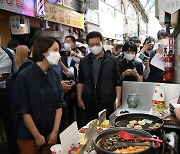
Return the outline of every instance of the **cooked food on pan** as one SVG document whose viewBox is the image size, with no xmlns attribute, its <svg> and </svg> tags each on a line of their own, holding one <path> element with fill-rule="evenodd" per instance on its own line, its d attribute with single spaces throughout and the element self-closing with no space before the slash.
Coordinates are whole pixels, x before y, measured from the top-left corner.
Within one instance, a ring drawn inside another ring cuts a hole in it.
<svg viewBox="0 0 180 154">
<path fill-rule="evenodd" d="M 154 126 L 158 128 L 159 127 L 161 126 L 161 123 L 155 123 Z"/>
<path fill-rule="evenodd" d="M 138 122 L 135 120 L 133 120 L 128 122 L 130 123 L 126 126 L 129 128 L 142 129 L 143 129 L 142 126 L 143 125 L 146 123 L 142 121 L 138 121 Z"/>
<path fill-rule="evenodd" d="M 134 125 L 138 122 L 135 120 L 131 120 L 133 121 L 129 121 L 129 124 Z"/>
<path fill-rule="evenodd" d="M 142 126 L 146 124 L 145 123 L 144 121 L 138 121 L 138 124 Z"/>
<path fill-rule="evenodd" d="M 128 146 L 130 147 L 120 149 L 120 150 L 118 149 L 114 152 L 121 153 L 130 153 L 139 152 L 144 150 L 148 148 L 148 146 Z"/>
<path fill-rule="evenodd" d="M 127 127 L 129 128 L 133 128 L 134 126 L 134 124 L 128 124 Z"/>
<path fill-rule="evenodd" d="M 143 129 L 147 129 L 151 130 L 156 129 L 162 126 L 162 124 L 160 123 L 154 123 L 156 124 L 150 123 L 145 123 L 147 122 L 143 120 L 135 121 L 137 120 L 133 120 L 129 121 L 130 122 L 126 125 L 127 127 L 128 128 Z"/>
<path fill-rule="evenodd" d="M 98 141 L 98 146 L 104 149 L 105 150 L 113 152 L 122 153 L 130 153 L 139 152 L 149 148 L 149 146 L 133 146 L 134 141 L 135 142 L 137 143 L 141 142 L 145 143 L 146 142 L 147 144 L 147 141 L 140 141 L 136 140 L 132 141 L 127 141 L 118 136 L 118 134 L 116 133 L 114 134 L 113 134 L 106 136 Z M 126 146 L 123 144 L 127 144 L 125 143 L 132 143 L 132 145 Z"/>
<path fill-rule="evenodd" d="M 156 129 L 160 127 L 161 127 L 162 124 L 160 123 L 156 123 L 148 128 L 151 130 Z"/>
<path fill-rule="evenodd" d="M 134 128 L 137 129 L 142 129 L 142 126 L 140 125 L 135 125 Z"/>
</svg>

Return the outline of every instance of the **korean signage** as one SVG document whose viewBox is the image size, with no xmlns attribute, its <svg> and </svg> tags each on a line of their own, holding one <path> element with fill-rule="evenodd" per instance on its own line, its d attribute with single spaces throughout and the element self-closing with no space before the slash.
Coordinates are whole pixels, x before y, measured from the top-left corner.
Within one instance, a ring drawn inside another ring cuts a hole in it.
<svg viewBox="0 0 180 154">
<path fill-rule="evenodd" d="M 171 14 L 172 14 L 179 10 L 180 8 L 180 0 L 158 0 L 158 8 L 162 10 Z"/>
<path fill-rule="evenodd" d="M 40 18 L 44 18 L 45 16 L 45 11 L 44 0 L 35 0 L 36 6 L 35 4 L 36 16 Z"/>
<path fill-rule="evenodd" d="M 45 20 L 46 20 L 54 22 L 59 23 L 70 26 L 82 29 L 84 29 L 84 15 L 79 13 L 75 11 L 70 10 L 62 7 L 63 6 L 48 3 L 47 1 L 45 4 L 45 15 L 46 13 Z"/>
<path fill-rule="evenodd" d="M 0 0 L 0 8 L 5 10 L 21 14 L 29 16 L 34 16 L 34 0 Z"/>
<path fill-rule="evenodd" d="M 27 17 L 18 15 L 14 15 L 16 16 L 11 16 L 10 19 L 11 30 L 12 34 L 19 35 L 25 34 L 29 34 L 30 32 L 29 19 Z M 23 20 L 23 26 L 21 26 L 20 22 L 21 24 L 20 20 Z"/>
</svg>

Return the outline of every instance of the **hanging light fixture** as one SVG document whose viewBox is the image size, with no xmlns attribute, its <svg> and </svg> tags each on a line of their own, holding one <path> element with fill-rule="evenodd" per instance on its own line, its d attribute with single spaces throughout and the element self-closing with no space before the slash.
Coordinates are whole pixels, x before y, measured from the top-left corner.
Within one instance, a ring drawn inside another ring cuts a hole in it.
<svg viewBox="0 0 180 154">
<path fill-rule="evenodd" d="M 24 19 L 21 15 L 20 18 L 20 25 L 22 28 L 26 26 L 25 25 Z"/>
</svg>

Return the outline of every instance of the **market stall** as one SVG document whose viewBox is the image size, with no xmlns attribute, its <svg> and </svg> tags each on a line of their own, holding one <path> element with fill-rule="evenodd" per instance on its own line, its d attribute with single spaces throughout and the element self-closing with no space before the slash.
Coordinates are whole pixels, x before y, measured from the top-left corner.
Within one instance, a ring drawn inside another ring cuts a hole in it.
<svg viewBox="0 0 180 154">
<path fill-rule="evenodd" d="M 178 143 L 177 139 L 180 128 L 180 122 L 173 116 L 173 112 L 170 112 L 169 104 L 177 101 L 180 94 L 180 84 L 159 84 L 164 90 L 165 99 L 164 101 L 165 109 L 158 115 L 153 115 L 152 108 L 152 100 L 153 92 L 156 86 L 156 83 L 150 83 L 124 82 L 123 85 L 122 106 L 113 113 L 109 118 L 109 120 L 106 120 L 106 110 L 101 111 L 98 118 L 91 121 L 85 126 L 78 130 L 76 122 L 74 123 L 66 130 L 60 136 L 64 150 L 63 153 L 69 153 L 67 154 L 77 153 L 75 154 L 82 153 L 82 154 L 87 153 L 95 154 L 98 153 L 106 154 L 126 152 L 129 153 L 131 148 L 131 153 L 135 152 L 140 153 L 150 153 L 155 152 L 160 153 L 178 153 Z M 129 105 L 127 99 L 129 94 L 137 94 L 139 98 L 138 105 L 133 107 Z M 120 134 L 121 131 L 125 131 L 125 132 L 130 134 L 130 138 L 126 136 L 124 138 Z M 141 138 L 143 137 L 150 138 L 151 141 L 147 140 L 140 141 L 136 138 Z M 133 137 L 135 140 L 131 141 Z"/>
</svg>

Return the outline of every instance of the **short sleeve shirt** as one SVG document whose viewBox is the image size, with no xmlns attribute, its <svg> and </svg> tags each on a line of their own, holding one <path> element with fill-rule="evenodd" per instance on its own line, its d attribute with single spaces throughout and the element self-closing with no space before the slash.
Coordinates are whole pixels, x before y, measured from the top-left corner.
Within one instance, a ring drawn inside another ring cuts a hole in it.
<svg viewBox="0 0 180 154">
<path fill-rule="evenodd" d="M 136 69 L 139 75 L 143 75 L 143 67 L 142 63 L 137 61 L 133 60 L 129 62 L 127 62 L 127 60 L 125 58 L 121 60 L 118 65 L 119 65 L 119 71 L 120 77 L 121 75 L 125 70 L 130 69 Z M 123 81 L 137 81 L 137 78 L 135 76 L 131 75 L 127 76 L 126 75 L 123 79 Z"/>
<path fill-rule="evenodd" d="M 12 94 L 12 111 L 15 124 L 17 138 L 22 139 L 33 139 L 32 135 L 26 127 L 24 123 L 21 115 L 26 113 L 31 115 L 34 122 L 37 128 L 42 135 L 46 138 L 47 138 L 53 128 L 56 113 L 56 109 L 66 106 L 65 102 L 63 101 L 62 94 L 61 83 L 58 74 L 51 68 L 49 69 L 47 74 L 44 74 L 44 73 L 39 66 L 35 63 L 33 63 L 33 64 L 22 70 L 18 75 L 15 81 Z"/>
<path fill-rule="evenodd" d="M 12 67 L 12 61 L 6 52 L 0 47 L 0 73 L 7 73 L 7 72 L 11 73 Z M 14 51 L 8 48 L 7 48 L 11 53 L 13 57 L 13 71 L 15 72 L 17 71 L 16 58 L 15 58 L 16 56 Z"/>
</svg>

